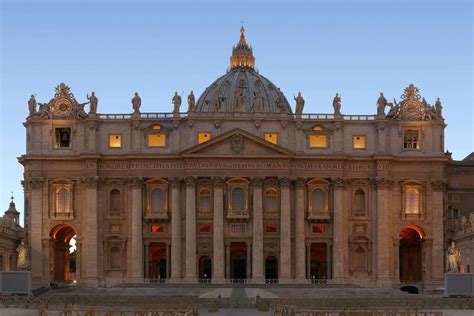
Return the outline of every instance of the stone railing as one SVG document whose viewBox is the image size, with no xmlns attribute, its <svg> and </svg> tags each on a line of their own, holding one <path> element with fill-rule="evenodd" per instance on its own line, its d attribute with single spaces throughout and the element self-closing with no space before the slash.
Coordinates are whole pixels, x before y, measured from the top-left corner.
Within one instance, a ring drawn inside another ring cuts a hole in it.
<svg viewBox="0 0 474 316">
<path fill-rule="evenodd" d="M 183 112 L 178 113 L 162 112 L 156 113 L 140 113 L 137 118 L 148 120 L 165 119 L 193 118 L 253 118 L 257 117 L 266 118 L 280 118 L 284 117 L 292 119 L 317 120 L 332 120 L 336 119 L 336 115 L 332 114 L 308 113 L 300 114 L 279 113 L 277 112 L 272 113 L 254 112 L 196 112 L 189 113 Z M 97 117 L 102 120 L 129 120 L 136 116 L 132 114 L 97 114 Z M 346 121 L 374 121 L 376 117 L 375 115 L 341 115 L 339 117 Z"/>
<path fill-rule="evenodd" d="M 147 309 L 143 308 L 123 308 L 101 307 L 66 307 L 50 308 L 40 307 L 38 310 L 38 316 L 59 315 L 96 316 L 106 315 L 110 316 L 117 315 L 155 315 L 178 316 L 190 316 L 199 315 L 197 308 L 182 308 L 178 307 L 174 308 L 151 308 Z"/>
<path fill-rule="evenodd" d="M 278 316 L 302 316 L 311 315 L 324 316 L 341 315 L 362 316 L 375 316 L 398 315 L 423 316 L 443 316 L 443 312 L 441 311 L 420 310 L 412 308 L 388 309 L 349 309 L 351 310 L 343 309 L 333 309 L 329 310 L 300 308 L 295 306 L 291 306 L 277 305 L 273 315 Z"/>
</svg>

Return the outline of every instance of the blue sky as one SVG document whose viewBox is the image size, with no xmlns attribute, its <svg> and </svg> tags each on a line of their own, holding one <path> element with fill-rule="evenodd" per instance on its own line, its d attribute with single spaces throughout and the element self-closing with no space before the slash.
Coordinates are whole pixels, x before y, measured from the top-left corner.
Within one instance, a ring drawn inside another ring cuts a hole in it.
<svg viewBox="0 0 474 316">
<path fill-rule="evenodd" d="M 174 91 L 194 91 L 197 96 L 214 80 L 227 70 L 232 47 L 238 40 L 241 19 L 246 20 L 247 40 L 253 47 L 258 70 L 282 89 L 289 99 L 300 90 L 306 100 L 305 113 L 332 113 L 331 101 L 336 92 L 342 93 L 342 112 L 346 114 L 375 114 L 378 94 L 383 91 L 388 100 L 398 99 L 407 85 L 413 82 L 430 104 L 439 96 L 443 103 L 446 122 L 446 147 L 456 159 L 462 159 L 474 149 L 473 72 L 473 6 L 471 0 L 416 0 L 384 1 L 380 0 L 324 1 L 117 1 L 47 1 L 1 0 L 1 39 L 0 186 L 0 208 L 7 209 L 10 193 L 14 192 L 18 210 L 23 210 L 21 181 L 22 169 L 16 158 L 25 152 L 25 131 L 22 124 L 27 116 L 27 99 L 35 93 L 38 102 L 46 102 L 54 95 L 54 88 L 62 81 L 69 85 L 79 102 L 85 102 L 86 93 L 95 91 L 99 99 L 99 113 L 131 113 L 130 100 L 136 90 L 141 94 L 143 112 L 166 112 L 172 110 L 171 99 Z"/>
</svg>

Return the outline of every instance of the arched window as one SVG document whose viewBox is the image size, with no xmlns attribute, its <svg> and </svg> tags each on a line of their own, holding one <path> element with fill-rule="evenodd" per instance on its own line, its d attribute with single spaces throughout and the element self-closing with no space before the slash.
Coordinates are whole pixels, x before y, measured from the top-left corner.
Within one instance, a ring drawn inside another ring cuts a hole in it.
<svg viewBox="0 0 474 316">
<path fill-rule="evenodd" d="M 119 247 L 117 246 L 115 246 L 110 249 L 110 257 L 109 255 L 110 263 L 110 268 L 113 269 L 121 269 L 122 263 L 121 256 L 121 252 Z"/>
<path fill-rule="evenodd" d="M 320 189 L 316 189 L 312 191 L 312 210 L 316 212 L 323 212 L 324 210 L 324 192 Z"/>
<path fill-rule="evenodd" d="M 419 213 L 419 193 L 417 189 L 413 188 L 408 188 L 406 192 L 406 199 L 405 203 L 406 207 L 406 213 L 411 214 L 415 214 Z"/>
<path fill-rule="evenodd" d="M 70 209 L 70 195 L 68 190 L 64 188 L 57 190 L 56 197 L 56 212 L 59 213 L 68 213 Z"/>
<path fill-rule="evenodd" d="M 164 208 L 164 192 L 163 190 L 158 188 L 158 189 L 153 190 L 151 196 L 151 213 L 154 214 L 158 213 L 163 212 Z"/>
<path fill-rule="evenodd" d="M 276 212 L 277 210 L 277 192 L 273 189 L 269 189 L 265 191 L 265 211 L 270 212 Z"/>
<path fill-rule="evenodd" d="M 244 210 L 244 191 L 241 187 L 237 187 L 232 190 L 232 209 L 237 211 L 241 211 Z"/>
<path fill-rule="evenodd" d="M 113 215 L 120 215 L 121 203 L 121 195 L 119 190 L 117 189 L 113 189 L 110 193 L 110 214 Z"/>
<path fill-rule="evenodd" d="M 211 209 L 211 196 L 210 191 L 206 188 L 205 188 L 201 190 L 199 194 L 199 210 L 202 212 L 209 212 Z"/>
<path fill-rule="evenodd" d="M 362 190 L 357 190 L 356 192 L 355 190 L 355 195 L 354 197 L 355 201 L 354 206 L 355 204 L 355 211 L 356 215 L 364 215 L 365 213 L 365 192 Z"/>
</svg>

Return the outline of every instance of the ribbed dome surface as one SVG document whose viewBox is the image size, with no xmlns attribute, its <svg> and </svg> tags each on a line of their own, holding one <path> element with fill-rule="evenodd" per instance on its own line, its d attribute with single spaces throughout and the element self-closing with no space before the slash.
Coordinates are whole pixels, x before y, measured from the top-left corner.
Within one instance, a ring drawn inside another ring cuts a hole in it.
<svg viewBox="0 0 474 316">
<path fill-rule="evenodd" d="M 247 67 L 235 67 L 212 83 L 203 93 L 200 97 L 197 103 L 197 112 L 256 112 L 260 113 L 277 112 L 285 112 L 292 113 L 291 107 L 283 94 L 274 84 L 251 68 Z"/>
</svg>

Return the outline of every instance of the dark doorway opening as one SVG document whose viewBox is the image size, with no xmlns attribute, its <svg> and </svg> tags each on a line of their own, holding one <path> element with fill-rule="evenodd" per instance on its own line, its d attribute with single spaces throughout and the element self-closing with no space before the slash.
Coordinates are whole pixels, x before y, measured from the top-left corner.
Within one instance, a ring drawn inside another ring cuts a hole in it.
<svg viewBox="0 0 474 316">
<path fill-rule="evenodd" d="M 268 256 L 265 262 L 265 279 L 278 279 L 278 265 L 276 257 L 272 256 L 269 257 Z"/>
<path fill-rule="evenodd" d="M 166 243 L 150 243 L 149 250 L 149 277 L 152 279 L 167 279 L 167 272 L 166 249 Z"/>
<path fill-rule="evenodd" d="M 400 281 L 407 282 L 422 281 L 422 259 L 421 238 L 420 233 L 416 230 L 412 228 L 408 227 L 404 227 L 400 233 L 399 259 L 400 267 Z"/>
<path fill-rule="evenodd" d="M 199 260 L 199 278 L 202 279 L 211 279 L 212 277 L 212 262 L 209 256 L 202 256 Z"/>
<path fill-rule="evenodd" d="M 230 249 L 231 279 L 247 279 L 247 246 L 245 242 L 236 242 L 230 244 Z"/>
<path fill-rule="evenodd" d="M 52 243 L 51 244 L 51 253 L 50 257 L 52 270 L 51 270 L 50 279 L 54 282 L 72 282 L 76 277 L 76 260 L 75 239 L 73 240 L 76 234 L 73 228 L 65 224 L 61 224 L 56 226 L 51 230 L 50 235 Z"/>
<path fill-rule="evenodd" d="M 324 243 L 312 243 L 310 249 L 310 278 L 315 279 L 327 279 L 327 245 Z"/>
</svg>

